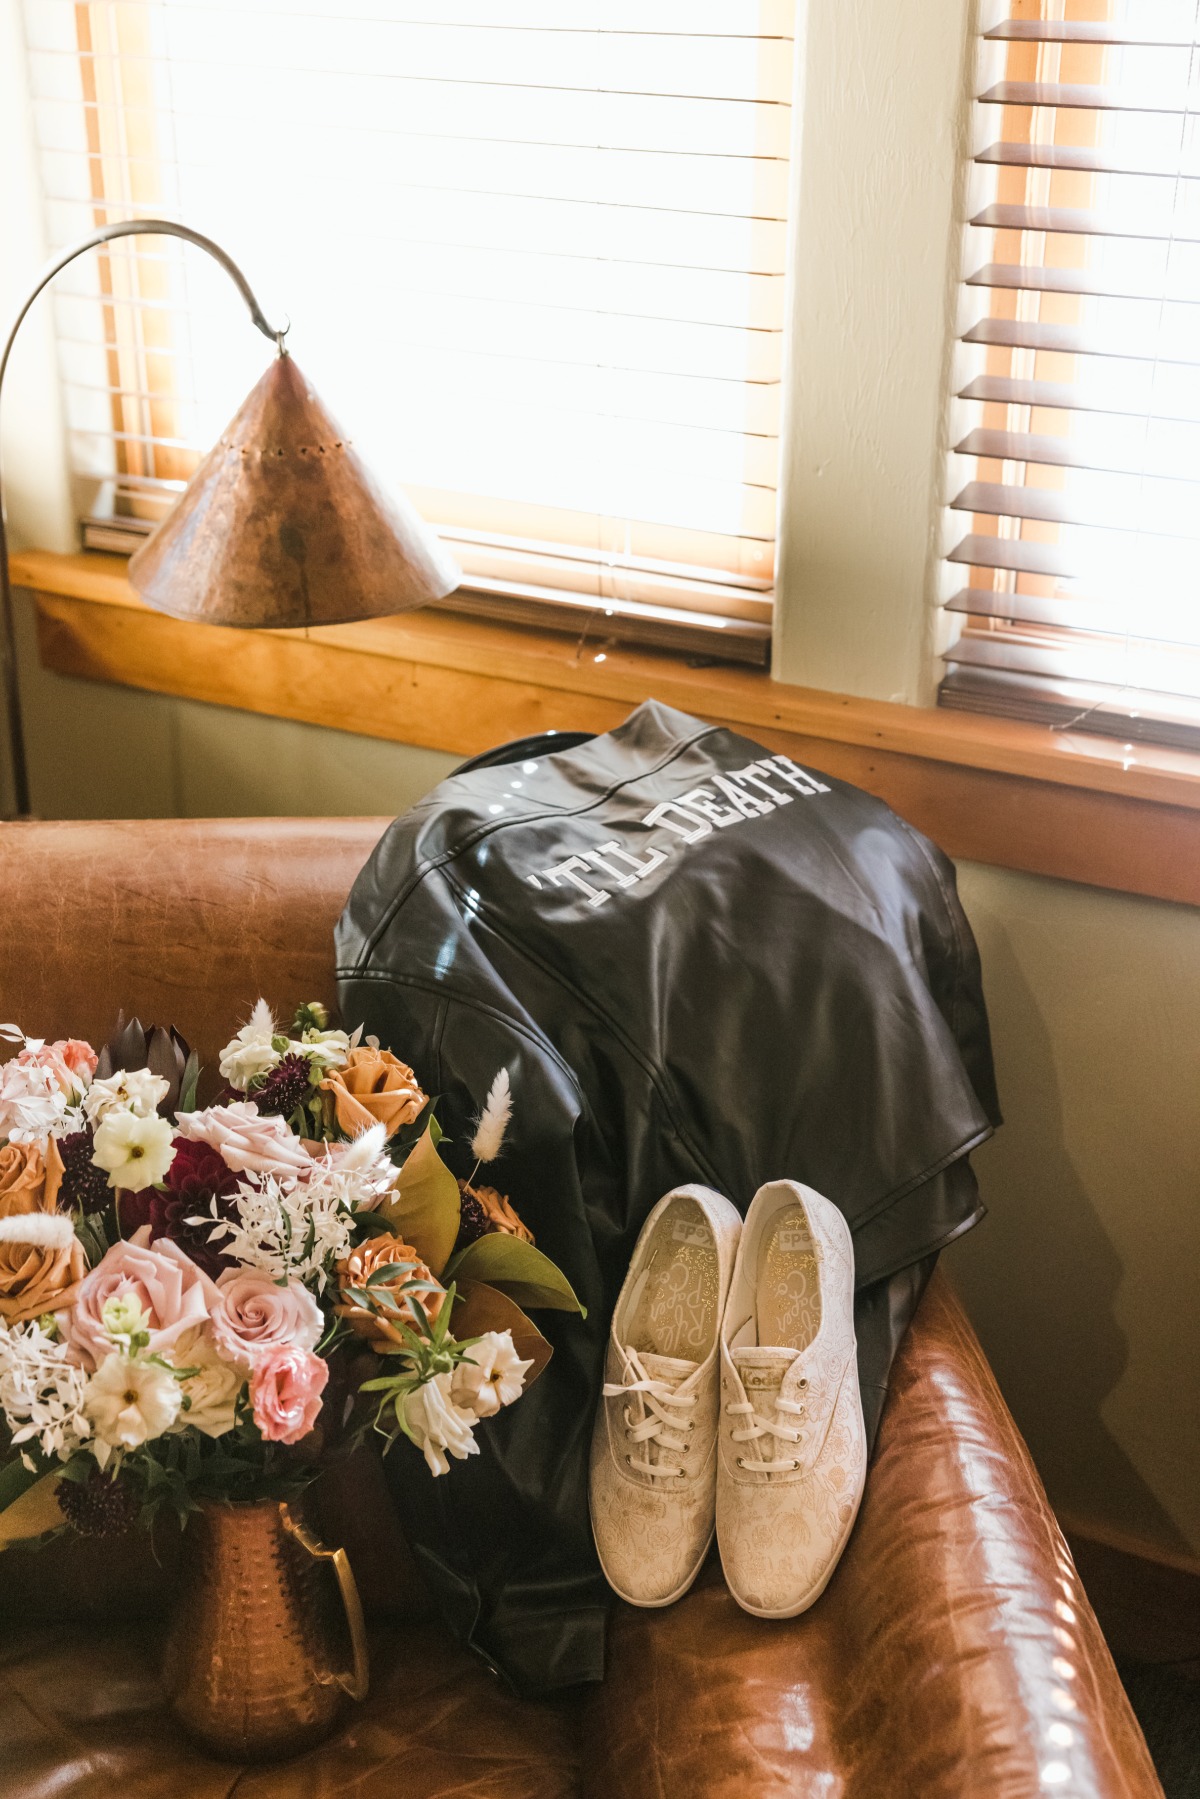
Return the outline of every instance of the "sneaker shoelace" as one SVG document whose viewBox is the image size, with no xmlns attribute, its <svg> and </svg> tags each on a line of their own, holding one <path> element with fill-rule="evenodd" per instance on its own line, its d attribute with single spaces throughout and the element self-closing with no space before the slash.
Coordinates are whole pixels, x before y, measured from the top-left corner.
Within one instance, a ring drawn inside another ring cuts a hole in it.
<svg viewBox="0 0 1200 1799">
<path fill-rule="evenodd" d="M 767 1416 L 748 1400 L 726 1402 L 726 1413 L 743 1421 L 741 1427 L 730 1430 L 731 1440 L 736 1443 L 754 1443 L 757 1447 L 753 1457 L 738 1456 L 736 1465 L 743 1470 L 766 1474 L 796 1472 L 802 1465 L 800 1459 L 779 1454 L 781 1445 L 795 1445 L 801 1441 L 807 1410 L 806 1401 L 781 1397 L 780 1388 L 785 1368 L 780 1366 L 769 1386 L 762 1394 L 759 1403 L 768 1400 L 774 1415 Z M 734 1354 L 745 1380 L 750 1367 L 763 1374 L 763 1359 L 746 1351 L 745 1360 Z M 797 1384 L 801 1390 L 807 1389 L 807 1379 L 802 1377 Z M 767 1459 L 763 1452 L 767 1447 L 774 1452 L 773 1459 Z M 774 1358 L 776 1351 L 761 1352 Z M 762 1439 L 774 1439 L 773 1443 L 762 1443 Z"/>
<path fill-rule="evenodd" d="M 680 1395 L 675 1387 L 696 1365 L 680 1361 L 673 1364 L 677 1371 L 674 1382 L 648 1371 L 637 1351 L 627 1346 L 623 1351 L 626 1377 L 621 1383 L 604 1383 L 603 1398 L 630 1397 L 634 1400 L 635 1412 L 627 1405 L 622 1409 L 626 1440 L 631 1444 L 647 1446 L 644 1457 L 626 1453 L 627 1465 L 655 1479 L 684 1477 L 686 1471 L 675 1460 L 685 1454 L 694 1424 L 677 1415 L 696 1406 L 697 1395 Z M 672 1358 L 648 1357 L 660 1368 Z M 657 1449 L 657 1459 L 651 1459 L 651 1444 Z"/>
</svg>

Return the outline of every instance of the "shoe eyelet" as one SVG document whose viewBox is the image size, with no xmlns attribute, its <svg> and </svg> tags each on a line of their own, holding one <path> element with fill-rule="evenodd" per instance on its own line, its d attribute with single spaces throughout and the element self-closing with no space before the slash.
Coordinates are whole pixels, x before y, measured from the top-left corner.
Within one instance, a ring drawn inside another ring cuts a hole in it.
<svg viewBox="0 0 1200 1799">
<path fill-rule="evenodd" d="M 632 1465 L 632 1455 L 626 1454 L 624 1458 L 627 1465 Z"/>
<path fill-rule="evenodd" d="M 746 1469 L 746 1464 L 745 1459 L 739 1456 L 736 1460 L 736 1466 L 740 1469 Z"/>
</svg>

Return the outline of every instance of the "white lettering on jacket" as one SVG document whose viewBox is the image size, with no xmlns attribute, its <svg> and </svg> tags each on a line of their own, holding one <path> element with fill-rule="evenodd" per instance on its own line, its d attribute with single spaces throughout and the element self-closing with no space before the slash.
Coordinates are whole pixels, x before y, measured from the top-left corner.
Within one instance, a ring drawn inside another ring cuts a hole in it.
<svg viewBox="0 0 1200 1799">
<path fill-rule="evenodd" d="M 670 834 L 647 846 L 644 857 L 635 856 L 614 840 L 569 856 L 526 877 L 537 889 L 546 881 L 558 886 L 568 883 L 582 893 L 591 909 L 601 906 L 617 892 L 634 887 L 660 867 L 681 842 L 690 847 L 715 832 L 771 815 L 775 809 L 792 803 L 797 795 L 807 798 L 829 793 L 832 789 L 784 755 L 770 755 L 725 774 L 712 775 L 709 781 L 676 798 L 660 801 L 638 822 L 648 830 Z M 613 883 L 613 888 L 596 885 L 601 876 Z"/>
</svg>

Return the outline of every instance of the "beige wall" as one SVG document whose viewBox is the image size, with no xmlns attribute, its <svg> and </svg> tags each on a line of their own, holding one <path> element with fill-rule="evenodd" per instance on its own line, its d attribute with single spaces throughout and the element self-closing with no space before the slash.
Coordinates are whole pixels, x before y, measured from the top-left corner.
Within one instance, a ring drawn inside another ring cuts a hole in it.
<svg viewBox="0 0 1200 1799">
<path fill-rule="evenodd" d="M 1174 1552 L 1200 1552 L 1200 913 L 1194 910 L 991 868 L 961 867 L 960 888 L 981 949 L 1006 1124 L 975 1159 L 990 1216 L 946 1258 L 1056 1505 L 1084 1520 Z"/>
</svg>

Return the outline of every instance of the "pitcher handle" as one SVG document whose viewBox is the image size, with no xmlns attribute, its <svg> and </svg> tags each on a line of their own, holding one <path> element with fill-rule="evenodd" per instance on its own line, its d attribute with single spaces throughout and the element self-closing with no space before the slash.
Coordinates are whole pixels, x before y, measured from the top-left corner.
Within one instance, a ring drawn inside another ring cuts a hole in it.
<svg viewBox="0 0 1200 1799">
<path fill-rule="evenodd" d="M 364 1616 L 356 1582 L 346 1551 L 342 1548 L 332 1550 L 324 1546 L 290 1510 L 284 1502 L 280 1508 L 283 1527 L 312 1558 L 330 1562 L 336 1575 L 345 1613 L 352 1651 L 353 1665 L 349 1673 L 318 1673 L 317 1679 L 323 1684 L 337 1683 L 354 1701 L 363 1700 L 367 1696 L 369 1684 L 369 1656 Z"/>
</svg>

